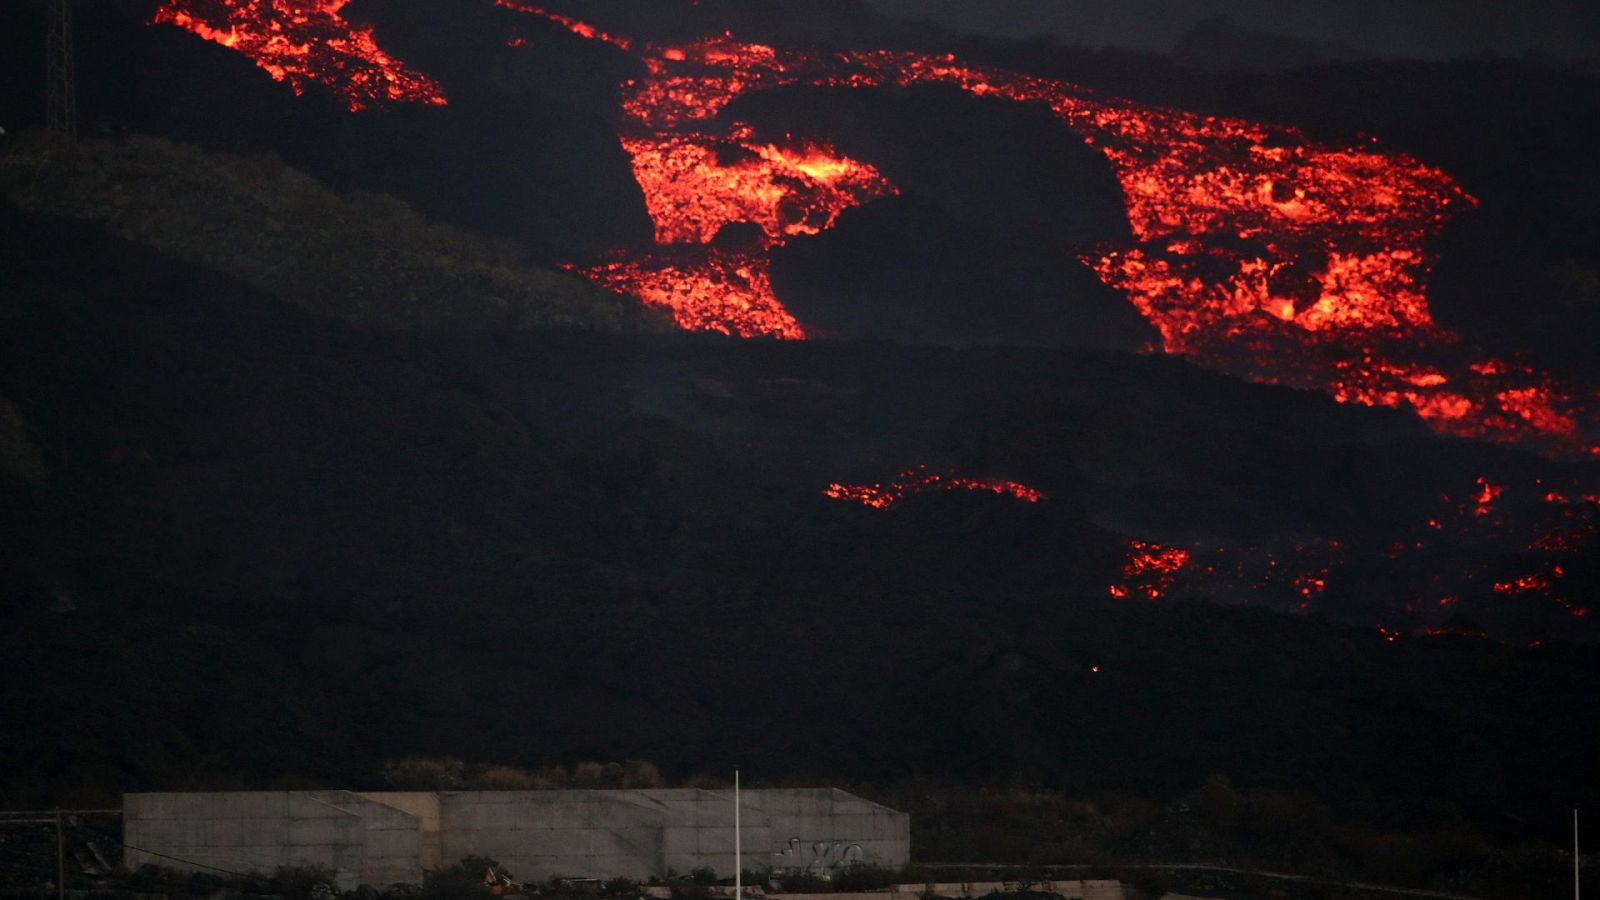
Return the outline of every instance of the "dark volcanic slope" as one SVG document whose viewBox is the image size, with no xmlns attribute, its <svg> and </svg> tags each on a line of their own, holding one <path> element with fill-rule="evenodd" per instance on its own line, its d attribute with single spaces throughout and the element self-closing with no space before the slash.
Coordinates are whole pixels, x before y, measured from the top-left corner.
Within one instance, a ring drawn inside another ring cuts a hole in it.
<svg viewBox="0 0 1600 900">
<path fill-rule="evenodd" d="M 451 316 L 348 315 L 318 292 L 351 294 L 317 267 L 354 279 L 397 240 L 244 283 L 76 225 L 5 210 L 0 213 L 0 793 L 11 807 L 138 787 L 367 781 L 380 760 L 425 752 L 517 763 L 651 756 L 678 773 L 739 763 L 766 773 L 872 779 L 911 775 L 1131 790 L 1169 798 L 1220 772 L 1241 783 L 1309 790 L 1372 819 L 1445 821 L 1458 812 L 1521 837 L 1550 809 L 1600 802 L 1593 642 L 1600 615 L 1577 615 L 1599 586 L 1593 466 L 1556 464 L 1514 449 L 1438 439 L 1408 414 L 1338 406 L 1325 397 L 1238 382 L 1174 360 L 1086 350 L 904 346 L 870 341 L 734 342 L 713 337 L 471 329 Z M 651 224 L 616 131 L 616 88 L 639 61 L 488 4 L 434 29 L 443 0 L 351 3 L 394 51 L 439 77 L 452 104 L 350 112 L 315 83 L 298 99 L 239 55 L 147 21 L 150 0 L 106 0 L 80 32 L 85 132 L 143 131 L 209 148 L 275 155 L 347 197 L 353 189 L 392 193 L 423 215 L 513 240 L 545 264 L 651 241 Z M 904 91 L 833 104 L 825 94 L 753 99 L 739 110 L 779 131 L 785 114 L 833 115 L 828 127 L 892 169 L 906 191 L 784 250 L 774 275 L 836 335 L 1142 344 L 1147 329 L 1072 266 L 1040 267 L 1061 234 L 1085 240 L 1125 225 L 1103 168 L 1044 169 L 1067 137 L 1032 110 Z M 1340 141 L 1367 129 L 1457 173 L 1485 207 L 1447 238 L 1439 314 L 1466 333 L 1570 371 L 1592 370 L 1596 256 L 1591 143 L 1575 113 L 1595 88 L 1520 67 L 1334 67 L 1273 79 L 1152 67 L 1150 59 L 973 41 L 962 56 L 1197 110 L 1295 122 Z M 884 511 L 823 497 L 825 485 L 884 482 L 917 464 L 966 478 L 1016 479 L 1044 492 L 1040 503 L 978 492 L 926 493 Z M 0 7 L 0 104 L 6 126 L 36 119 L 38 5 Z M 1193 549 L 1199 576 L 1155 601 L 1111 599 L 1130 565 L 1130 538 Z M 997 177 L 961 181 L 962 166 L 911 152 L 943 133 L 880 121 L 884 112 L 941 116 L 958 107 L 967 127 L 945 135 Z M 774 4 L 675 0 L 651 26 L 692 8 L 782 36 Z M 152 247 L 220 267 L 211 234 L 154 241 Z M 1070 312 L 1034 319 L 1049 294 L 1082 298 Z M 1518 582 L 1556 575 L 1566 607 Z M 1307 567 L 1302 548 L 1340 560 L 1336 573 Z M 1510 281 L 1536 286 L 1525 296 L 1474 289 Z"/>
<path fill-rule="evenodd" d="M 654 757 L 681 770 L 735 758 L 765 770 L 854 776 L 1019 774 L 1070 784 L 1181 791 L 1211 773 L 1302 784 L 1405 816 L 1422 796 L 1485 815 L 1595 791 L 1588 757 L 1600 720 L 1579 700 L 1600 685 L 1592 654 L 1551 645 L 1535 652 L 1464 639 L 1402 641 L 1252 610 L 1110 602 L 1103 590 L 1122 562 L 1118 537 L 1089 521 L 1156 456 L 1216 501 L 1314 480 L 1337 457 L 1356 470 L 1473 471 L 1487 450 L 1417 436 L 1414 424 L 1291 392 L 1240 385 L 1167 361 L 1128 357 L 542 333 L 478 337 L 357 331 L 77 226 L 7 214 L 0 387 L 6 408 L 0 658 L 6 661 L 0 790 L 22 800 L 50 785 L 144 786 L 265 780 L 286 773 L 350 781 L 384 758 L 422 750 L 528 762 L 585 755 Z M 1038 506 L 972 493 L 924 496 L 884 514 L 820 497 L 823 481 L 909 461 L 1030 478 L 1051 496 Z M 1283 503 L 1300 522 L 1370 514 L 1393 496 L 1361 500 L 1358 489 Z"/>
<path fill-rule="evenodd" d="M 340 191 L 359 190 L 392 194 L 440 221 L 513 237 L 550 259 L 562 259 L 648 238 L 651 230 L 641 196 L 613 131 L 599 116 L 575 108 L 537 69 L 508 72 L 506 82 L 453 89 L 450 106 L 395 105 L 352 116 L 344 99 L 313 82 L 301 97 L 241 55 L 169 25 L 149 25 L 157 0 L 110 0 L 76 19 L 80 128 L 88 136 L 135 131 L 242 154 L 272 154 Z M 0 8 L 0 119 L 7 128 L 41 121 L 43 110 L 43 4 L 25 3 Z M 502 55 L 509 53 L 501 38 L 493 43 Z M 476 59 L 493 57 L 479 45 Z M 592 64 L 594 56 L 584 56 L 576 64 Z"/>
</svg>

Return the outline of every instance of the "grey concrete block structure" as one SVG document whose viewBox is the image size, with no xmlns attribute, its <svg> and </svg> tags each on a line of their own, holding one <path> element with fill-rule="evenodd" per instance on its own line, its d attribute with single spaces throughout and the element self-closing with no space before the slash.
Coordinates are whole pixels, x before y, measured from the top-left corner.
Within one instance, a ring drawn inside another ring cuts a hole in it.
<svg viewBox="0 0 1600 900">
<path fill-rule="evenodd" d="M 521 880 L 555 876 L 640 879 L 707 867 L 725 875 L 734 872 L 734 809 L 731 791 L 675 789 L 359 793 L 344 791 L 183 794 L 128 794 L 124 800 L 124 838 L 129 866 L 151 862 L 166 866 L 269 872 L 280 866 L 320 865 L 335 870 L 340 887 L 420 882 L 424 872 L 473 854 L 495 858 Z M 910 852 L 909 816 L 837 790 L 746 790 L 739 798 L 744 869 L 824 872 L 852 865 L 905 866 Z"/>
</svg>

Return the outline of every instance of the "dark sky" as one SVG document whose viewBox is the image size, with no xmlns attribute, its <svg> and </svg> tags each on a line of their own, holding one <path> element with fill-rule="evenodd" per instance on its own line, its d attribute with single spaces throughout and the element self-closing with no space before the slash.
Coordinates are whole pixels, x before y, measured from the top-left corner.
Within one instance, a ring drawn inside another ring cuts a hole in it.
<svg viewBox="0 0 1600 900">
<path fill-rule="evenodd" d="M 929 18 L 959 30 L 1022 37 L 1049 34 L 1092 46 L 1108 44 L 1152 50 L 1168 50 L 1187 29 L 1206 16 L 1229 13 L 1240 25 L 1298 37 L 1337 42 L 1372 55 L 1439 57 L 1470 55 L 1486 49 L 1513 56 L 1532 49 L 1570 60 L 1600 57 L 1600 0 L 869 0 L 887 13 L 908 18 Z"/>
</svg>

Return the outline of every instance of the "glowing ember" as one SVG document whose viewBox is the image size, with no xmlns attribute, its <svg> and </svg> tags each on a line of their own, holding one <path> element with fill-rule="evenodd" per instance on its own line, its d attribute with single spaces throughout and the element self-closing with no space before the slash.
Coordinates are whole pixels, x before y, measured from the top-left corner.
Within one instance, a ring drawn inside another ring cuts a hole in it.
<svg viewBox="0 0 1600 900">
<path fill-rule="evenodd" d="M 1477 481 L 1478 491 L 1474 499 L 1473 514 L 1478 517 L 1485 517 L 1492 514 L 1495 502 L 1503 492 L 1505 488 L 1489 483 L 1484 477 L 1479 477 Z"/>
<path fill-rule="evenodd" d="M 418 102 L 443 106 L 447 100 L 439 84 L 383 52 L 369 30 L 356 28 L 338 14 L 349 0 L 167 0 L 156 12 L 153 22 L 172 24 L 246 55 L 278 81 L 287 81 L 297 95 L 303 93 L 308 82 L 321 82 L 343 95 L 353 111 L 393 102 Z"/>
<path fill-rule="evenodd" d="M 1299 575 L 1293 578 L 1293 583 L 1298 592 L 1304 597 L 1306 603 L 1325 592 L 1327 588 L 1327 570 Z"/>
<path fill-rule="evenodd" d="M 946 475 L 930 471 L 923 465 L 901 473 L 896 479 L 886 484 L 855 485 L 831 484 L 822 492 L 826 497 L 857 502 L 875 509 L 886 510 L 910 496 L 932 491 L 950 491 L 963 490 L 1005 495 L 1030 503 L 1036 503 L 1043 499 L 1043 493 L 1015 481 L 974 479 Z"/>
<path fill-rule="evenodd" d="M 1551 554 L 1574 553 L 1581 550 L 1591 542 L 1599 530 L 1593 522 L 1585 522 L 1568 529 L 1555 531 L 1541 535 L 1530 542 L 1529 549 Z"/>
<path fill-rule="evenodd" d="M 1532 592 L 1548 592 L 1556 581 L 1562 578 L 1565 574 L 1563 568 L 1559 565 L 1553 565 L 1548 571 L 1529 575 L 1506 582 L 1498 582 L 1493 585 L 1493 590 L 1498 593 L 1515 595 Z"/>
<path fill-rule="evenodd" d="M 1154 543 L 1130 539 L 1126 543 L 1128 558 L 1122 569 L 1123 583 L 1111 586 L 1108 590 L 1112 597 L 1120 599 L 1136 595 L 1151 600 L 1160 599 L 1171 587 L 1177 576 L 1192 561 L 1192 554 L 1185 549 L 1165 547 Z"/>
</svg>

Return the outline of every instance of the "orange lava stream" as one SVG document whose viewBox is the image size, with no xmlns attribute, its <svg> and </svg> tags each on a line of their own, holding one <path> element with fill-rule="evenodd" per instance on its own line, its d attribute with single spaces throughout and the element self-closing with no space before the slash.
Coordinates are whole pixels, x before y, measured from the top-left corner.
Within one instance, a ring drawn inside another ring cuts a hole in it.
<svg viewBox="0 0 1600 900">
<path fill-rule="evenodd" d="M 962 478 L 930 471 L 925 465 L 903 471 L 896 479 L 886 484 L 848 485 L 838 483 L 830 484 L 822 493 L 829 498 L 858 502 L 871 508 L 883 510 L 889 509 L 907 497 L 927 492 L 965 490 L 1010 496 L 1031 503 L 1037 503 L 1045 496 L 1037 490 L 1015 481 Z"/>
<path fill-rule="evenodd" d="M 656 239 L 659 244 L 710 243 L 722 227 L 735 223 L 755 223 L 770 243 L 778 243 L 801 234 L 815 234 L 832 226 L 841 211 L 894 191 L 872 166 L 839 155 L 826 145 L 787 147 L 751 142 L 743 131 L 717 144 L 694 136 L 668 135 L 622 138 L 656 227 Z"/>
<path fill-rule="evenodd" d="M 770 249 L 833 227 L 843 211 L 897 192 L 878 169 L 814 138 L 765 139 L 723 113 L 741 95 L 786 85 L 862 88 L 944 84 L 987 99 L 1042 104 L 1108 160 L 1122 188 L 1133 238 L 1079 251 L 1079 259 L 1125 296 L 1161 336 L 1158 350 L 1249 379 L 1323 391 L 1342 403 L 1410 409 L 1439 433 L 1529 445 L 1562 455 L 1600 458 L 1600 391 L 1568 385 L 1523 364 L 1477 354 L 1433 320 L 1426 292 L 1433 241 L 1456 214 L 1477 204 L 1445 172 L 1371 144 L 1319 145 L 1294 128 L 1150 107 L 1098 94 L 1067 82 L 960 64 L 954 57 L 900 52 L 797 52 L 717 36 L 676 47 L 651 47 L 518 0 L 493 0 L 501 8 L 543 17 L 580 36 L 639 54 L 649 74 L 622 86 L 622 140 L 654 225 L 656 246 L 573 268 L 597 284 L 670 311 L 679 327 L 746 337 L 806 338 L 806 331 L 772 291 Z M 373 35 L 339 16 L 349 0 L 164 0 L 152 24 L 171 24 L 242 53 L 298 94 L 314 81 L 341 93 L 353 111 L 398 102 L 447 103 L 440 85 L 379 49 Z M 1344 548 L 1335 540 L 1294 547 L 1291 557 L 1267 548 L 1186 549 L 1127 539 L 1120 581 L 1107 588 L 1112 597 L 1156 600 L 1179 593 L 1225 596 L 1230 586 L 1283 594 L 1307 609 L 1327 592 Z M 1521 603 L 1540 597 L 1583 619 L 1590 611 L 1563 593 L 1564 561 L 1590 551 L 1600 535 L 1600 496 L 1577 483 L 1536 494 L 1558 514 L 1521 539 L 1536 558 L 1439 574 L 1417 601 L 1435 610 L 1494 595 Z M 907 497 L 932 491 L 977 491 L 1037 503 L 1044 495 L 1020 482 L 963 478 L 916 467 L 885 484 L 827 486 L 824 495 L 885 511 Z M 1504 529 L 1519 506 L 1503 486 L 1480 477 L 1470 496 L 1389 548 L 1389 559 L 1420 551 L 1437 538 L 1470 538 L 1473 528 Z M 1482 634 L 1446 624 L 1425 634 Z M 1403 632 L 1379 626 L 1391 642 Z"/>
<path fill-rule="evenodd" d="M 418 102 L 442 106 L 448 101 L 438 83 L 385 53 L 377 44 L 369 30 L 353 26 L 338 14 L 349 0 L 167 0 L 156 12 L 152 24 L 171 24 L 246 55 L 279 82 L 287 81 L 298 96 L 310 81 L 321 82 L 344 96 L 352 112 L 392 102 Z"/>
<path fill-rule="evenodd" d="M 770 280 L 770 261 L 766 254 L 725 250 L 712 247 L 665 248 L 655 254 L 631 254 L 627 258 L 573 269 L 601 287 L 635 296 L 648 306 L 669 309 L 680 329 L 711 331 L 746 337 L 764 335 L 787 339 L 804 339 L 802 327 L 775 297 Z"/>
<path fill-rule="evenodd" d="M 1151 107 L 1097 94 L 1067 82 L 963 64 L 952 57 L 902 52 L 800 52 L 716 36 L 676 47 L 650 47 L 519 0 L 494 0 L 500 7 L 545 18 L 580 36 L 638 53 L 650 74 L 622 86 L 623 140 L 662 246 L 704 247 L 728 224 L 750 223 L 766 249 L 831 227 L 842 211 L 896 191 L 880 172 L 818 140 L 763 141 L 721 114 L 738 96 L 789 84 L 858 88 L 938 83 L 982 97 L 1043 104 L 1109 160 L 1123 189 L 1133 240 L 1082 250 L 1081 260 L 1123 293 L 1160 334 L 1159 350 L 1253 380 L 1324 391 L 1340 402 L 1411 409 L 1439 433 L 1527 444 L 1564 455 L 1600 457 L 1600 391 L 1568 385 L 1525 365 L 1477 356 L 1431 317 L 1426 294 L 1431 242 L 1455 214 L 1476 204 L 1446 173 L 1408 157 L 1374 147 L 1318 145 L 1293 128 Z M 154 17 L 246 54 L 298 92 L 314 79 L 344 94 L 353 110 L 398 101 L 445 103 L 440 86 L 383 52 L 367 32 L 338 16 L 347 0 L 167 0 Z M 754 253 L 705 252 L 662 265 L 653 249 L 632 260 L 585 268 L 609 287 L 671 309 L 680 325 L 746 336 L 803 337 L 805 329 L 783 308 Z"/>
<path fill-rule="evenodd" d="M 1575 389 L 1529 367 L 1476 357 L 1433 320 L 1426 297 L 1431 242 L 1455 214 L 1477 204 L 1446 173 L 1403 155 L 1367 146 L 1324 146 L 1293 128 L 1150 107 L 1105 96 L 1066 82 L 962 64 L 952 57 L 899 52 L 812 53 L 784 50 L 722 36 L 679 46 L 640 51 L 651 75 L 623 85 L 624 138 L 662 243 L 707 242 L 725 223 L 756 222 L 773 244 L 830 226 L 842 209 L 894 191 L 872 168 L 813 142 L 811 151 L 852 176 L 834 189 L 779 190 L 791 172 L 720 114 L 740 95 L 785 85 L 868 87 L 945 83 L 982 97 L 1043 104 L 1109 159 L 1122 186 L 1134 240 L 1085 251 L 1081 259 L 1124 294 L 1161 335 L 1160 350 L 1253 380 L 1324 391 L 1342 403 L 1409 408 L 1441 434 L 1525 442 L 1566 455 L 1600 456 L 1596 430 L 1600 392 Z M 582 36 L 594 28 L 545 13 Z M 746 151 L 738 162 L 727 163 L 729 147 Z M 747 334 L 748 322 L 725 330 Z"/>
</svg>

